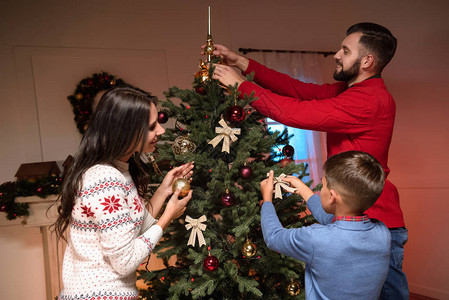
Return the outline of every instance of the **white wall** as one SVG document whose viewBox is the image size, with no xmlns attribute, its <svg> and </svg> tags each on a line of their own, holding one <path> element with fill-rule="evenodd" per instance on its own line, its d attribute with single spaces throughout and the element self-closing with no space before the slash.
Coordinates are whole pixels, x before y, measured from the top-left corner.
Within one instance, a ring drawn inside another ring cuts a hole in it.
<svg viewBox="0 0 449 300">
<path fill-rule="evenodd" d="M 212 3 L 212 32 L 215 41 L 236 49 L 240 47 L 329 51 L 337 49 L 348 26 L 361 21 L 377 22 L 391 29 L 399 40 L 398 53 L 382 75 L 397 102 L 397 118 L 390 154 L 391 179 L 398 187 L 409 233 L 404 269 L 407 273 L 411 290 L 435 298 L 449 298 L 446 271 L 449 267 L 448 255 L 449 249 L 448 227 L 445 217 L 449 207 L 446 197 L 448 187 L 446 171 L 449 166 L 446 152 L 449 145 L 448 121 L 449 59 L 449 22 L 447 16 L 449 1 L 443 0 L 424 1 L 410 0 L 341 0 L 242 1 L 232 0 L 210 1 L 125 1 L 115 0 L 75 1 L 43 1 L 19 0 L 0 3 L 0 170 L 0 183 L 12 179 L 20 163 L 63 159 L 75 150 L 78 139 L 66 96 L 72 94 L 79 80 L 101 70 L 112 73 L 159 96 L 170 86 L 189 88 L 200 57 L 199 46 L 204 43 L 207 27 L 207 5 Z M 33 291 L 33 299 L 44 299 L 42 256 L 36 246 L 40 240 L 39 232 L 19 225 L 0 227 L 0 253 L 9 253 L 0 257 L 1 272 L 0 282 L 14 282 L 9 286 L 1 286 L 0 299 L 18 299 L 16 286 L 26 287 L 22 292 Z M 26 243 L 32 235 L 35 244 Z"/>
</svg>

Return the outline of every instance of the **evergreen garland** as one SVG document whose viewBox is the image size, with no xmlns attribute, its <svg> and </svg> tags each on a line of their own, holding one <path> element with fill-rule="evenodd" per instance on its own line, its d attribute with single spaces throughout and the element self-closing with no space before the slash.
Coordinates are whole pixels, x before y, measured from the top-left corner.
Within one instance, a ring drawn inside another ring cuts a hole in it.
<svg viewBox="0 0 449 300">
<path fill-rule="evenodd" d="M 0 185 L 0 211 L 6 213 L 6 217 L 9 221 L 17 218 L 17 217 L 29 215 L 29 207 L 27 203 L 16 203 L 14 198 L 18 197 L 37 196 L 41 198 L 45 198 L 50 195 L 60 194 L 62 182 L 62 178 L 57 176 L 46 176 L 39 178 L 34 182 L 23 180 L 15 182 L 6 182 Z"/>
</svg>

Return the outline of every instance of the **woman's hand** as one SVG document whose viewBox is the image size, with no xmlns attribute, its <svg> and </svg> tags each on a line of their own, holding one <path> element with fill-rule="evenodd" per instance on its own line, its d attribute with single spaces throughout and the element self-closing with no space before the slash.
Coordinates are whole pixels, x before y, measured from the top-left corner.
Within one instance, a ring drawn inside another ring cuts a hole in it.
<svg viewBox="0 0 449 300">
<path fill-rule="evenodd" d="M 194 168 L 193 161 L 183 165 L 175 168 L 168 172 L 160 185 L 151 198 L 150 201 L 151 204 L 148 209 L 149 213 L 155 218 L 156 218 L 168 197 L 173 194 L 172 185 L 175 180 L 183 177 L 190 181 L 191 181 L 191 177 L 193 173 L 192 169 Z"/>
<path fill-rule="evenodd" d="M 172 189 L 172 185 L 175 180 L 183 177 L 188 180 L 191 181 L 191 177 L 193 174 L 194 163 L 193 161 L 183 165 L 175 168 L 168 172 L 161 184 L 157 190 L 157 192 L 161 193 L 165 199 L 173 193 Z"/>
<path fill-rule="evenodd" d="M 186 205 L 190 200 L 192 196 L 192 190 L 184 197 L 182 199 L 178 199 L 180 191 L 179 189 L 174 192 L 172 196 L 168 202 L 164 211 L 157 223 L 164 231 L 173 220 L 178 218 L 183 215 L 186 209 Z"/>
</svg>

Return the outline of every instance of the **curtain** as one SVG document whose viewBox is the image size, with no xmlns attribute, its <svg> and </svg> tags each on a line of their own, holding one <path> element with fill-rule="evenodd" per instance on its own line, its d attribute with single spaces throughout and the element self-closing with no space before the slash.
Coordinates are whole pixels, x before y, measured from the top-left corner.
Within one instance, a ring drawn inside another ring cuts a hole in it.
<svg viewBox="0 0 449 300">
<path fill-rule="evenodd" d="M 305 82 L 323 84 L 320 62 L 325 58 L 320 54 L 298 53 L 266 52 L 251 52 L 246 56 L 259 62 L 268 67 Z M 289 133 L 294 135 L 289 144 L 294 147 L 295 151 L 294 159 L 296 163 L 307 163 L 309 166 L 309 179 L 313 180 L 314 185 L 320 183 L 323 175 L 322 166 L 327 156 L 326 152 L 325 137 L 325 133 L 321 132 L 299 129 L 285 126 L 269 119 L 266 123 L 274 130 L 278 130 L 282 131 L 283 128 L 288 128 Z"/>
</svg>

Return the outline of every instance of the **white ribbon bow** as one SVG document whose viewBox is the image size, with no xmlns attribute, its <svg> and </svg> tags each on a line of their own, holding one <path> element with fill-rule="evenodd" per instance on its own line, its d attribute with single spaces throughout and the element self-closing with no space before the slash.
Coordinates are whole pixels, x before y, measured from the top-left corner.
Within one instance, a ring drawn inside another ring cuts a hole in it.
<svg viewBox="0 0 449 300">
<path fill-rule="evenodd" d="M 291 193 L 296 191 L 298 189 L 290 187 L 288 182 L 283 181 L 282 178 L 286 177 L 287 176 L 283 173 L 278 177 L 274 177 L 273 180 L 274 185 L 275 189 L 274 194 L 275 192 L 275 198 L 279 198 L 282 199 L 282 196 L 281 187 L 286 191 Z M 267 173 L 267 178 L 269 175 L 269 173 Z"/>
<path fill-rule="evenodd" d="M 194 219 L 187 215 L 185 220 L 188 224 L 185 225 L 186 229 L 188 230 L 192 229 L 187 245 L 190 245 L 195 246 L 196 236 L 198 236 L 199 245 L 200 247 L 206 244 L 202 231 L 206 229 L 207 225 L 201 223 L 207 221 L 207 219 L 205 215 L 204 215 L 197 219 Z"/>
<path fill-rule="evenodd" d="M 215 148 L 223 138 L 222 152 L 225 152 L 230 153 L 230 139 L 234 142 L 238 139 L 235 135 L 240 135 L 242 129 L 238 128 L 232 128 L 228 126 L 224 119 L 220 119 L 219 123 L 222 127 L 223 128 L 217 127 L 215 128 L 215 132 L 220 135 L 218 135 L 212 140 L 208 143 L 211 144 Z"/>
</svg>

